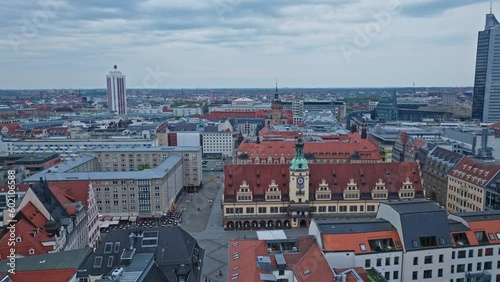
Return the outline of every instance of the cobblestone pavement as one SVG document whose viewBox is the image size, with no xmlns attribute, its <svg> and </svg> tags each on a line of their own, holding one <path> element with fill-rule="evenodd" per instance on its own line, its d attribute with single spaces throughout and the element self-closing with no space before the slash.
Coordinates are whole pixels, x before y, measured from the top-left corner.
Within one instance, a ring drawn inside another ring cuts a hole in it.
<svg viewBox="0 0 500 282">
<path fill-rule="evenodd" d="M 203 174 L 205 180 L 212 178 L 214 175 L 220 177 L 206 185 L 199 193 L 185 194 L 180 198 L 178 208 L 184 208 L 183 222 L 179 225 L 197 239 L 199 245 L 205 250 L 204 263 L 202 271 L 202 282 L 206 276 L 211 282 L 227 281 L 228 259 L 228 241 L 235 239 L 254 239 L 258 237 L 254 230 L 230 231 L 223 230 L 222 219 L 221 201 L 222 193 L 222 172 L 207 172 Z M 295 237 L 307 235 L 307 229 L 289 229 L 285 231 L 288 237 Z M 220 270 L 224 273 L 222 277 L 216 277 L 216 272 Z"/>
</svg>

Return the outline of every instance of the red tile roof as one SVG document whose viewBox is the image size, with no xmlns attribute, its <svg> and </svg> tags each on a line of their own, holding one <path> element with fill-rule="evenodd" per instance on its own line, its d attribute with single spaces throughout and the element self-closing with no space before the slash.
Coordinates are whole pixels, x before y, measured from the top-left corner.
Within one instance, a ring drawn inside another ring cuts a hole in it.
<svg viewBox="0 0 500 282">
<path fill-rule="evenodd" d="M 466 157 L 463 157 L 460 161 L 453 169 L 450 173 L 451 176 L 455 177 L 467 182 L 475 185 L 482 186 L 486 185 L 494 176 L 500 172 L 500 165 L 495 164 L 491 163 L 483 162 Z M 480 183 L 484 180 L 484 184 Z"/>
<path fill-rule="evenodd" d="M 496 122 L 498 123 L 495 123 L 491 125 L 490 124 L 490 128 L 496 133 L 499 134 L 500 132 L 500 122 Z"/>
<path fill-rule="evenodd" d="M 324 164 L 309 164 L 310 174 L 310 193 L 314 193 L 324 178 L 334 194 L 343 192 L 352 177 L 356 183 L 360 193 L 371 193 L 379 179 L 382 179 L 389 193 L 399 191 L 408 176 L 416 192 L 423 191 L 418 164 L 415 162 L 404 162 L 400 163 L 364 163 Z M 253 165 L 226 165 L 224 171 L 225 175 L 224 180 L 224 191 L 225 195 L 235 195 L 243 181 L 247 182 L 254 195 L 264 195 L 272 180 L 274 180 L 283 194 L 289 194 L 289 164 Z"/>
<path fill-rule="evenodd" d="M 229 246 L 229 268 L 228 277 L 232 277 L 234 275 L 238 274 L 238 281 L 249 282 L 260 281 L 260 273 L 269 274 L 267 271 L 261 270 L 256 266 L 256 262 L 257 256 L 267 255 L 267 250 L 266 241 L 252 240 L 231 240 Z M 238 259 L 233 260 L 232 256 L 235 252 L 239 252 L 240 255 Z M 238 243 L 236 247 L 232 247 L 237 241 Z"/>
<path fill-rule="evenodd" d="M 257 267 L 257 256 L 268 256 L 271 261 L 271 269 L 277 269 L 276 258 L 268 253 L 266 241 L 252 240 L 231 240 L 229 244 L 229 270 L 228 277 L 238 274 L 238 281 L 248 282 L 261 281 L 259 273 L 268 274 L 268 272 Z M 318 281 L 324 281 L 324 277 L 333 277 L 333 272 L 329 266 L 321 251 L 313 239 L 313 237 L 298 237 L 298 246 L 299 252 L 293 253 L 283 253 L 286 263 L 286 269 L 292 269 L 299 282 Z M 232 257 L 235 252 L 239 253 L 238 259 L 233 260 Z M 311 271 L 306 274 L 303 273 L 307 270 Z"/>
<path fill-rule="evenodd" d="M 13 122 L 15 123 L 11 123 L 1 124 L 0 126 L 0 130 L 7 127 L 8 133 L 12 133 L 16 131 L 17 129 L 21 129 L 21 125 L 18 123 L 17 123 Z"/>
<path fill-rule="evenodd" d="M 360 134 L 352 134 L 351 138 L 340 141 L 310 142 L 304 142 L 304 154 L 315 153 L 315 159 L 349 159 L 357 152 L 360 160 L 382 160 L 382 158 L 377 147 L 367 139 L 358 138 Z M 267 158 L 270 153 L 273 158 L 280 158 L 282 154 L 285 159 L 289 159 L 293 158 L 295 151 L 295 141 L 263 141 L 258 144 L 242 142 L 237 151 L 237 156 L 243 153 L 245 153 L 252 159 L 254 159 L 258 153 L 259 158 Z M 295 132 L 286 132 L 291 138 L 295 137 Z"/>
<path fill-rule="evenodd" d="M 483 220 L 476 220 L 467 222 L 470 229 L 469 231 L 462 231 L 452 232 L 452 234 L 462 233 L 466 233 L 467 238 L 470 246 L 476 246 L 481 245 L 476 237 L 475 232 L 484 231 L 486 236 L 484 239 L 488 240 L 490 244 L 500 244 L 499 239 L 496 234 L 500 234 L 500 219 L 493 219 L 495 220 L 488 219 Z M 453 241 L 453 247 L 459 247 L 461 246 L 457 246 L 457 242 Z M 489 234 L 493 234 L 493 239 L 490 238 Z"/>
<path fill-rule="evenodd" d="M 23 183 L 21 184 L 16 184 L 16 192 L 26 192 L 29 188 L 29 184 L 25 184 Z M 9 185 L 0 185 L 0 192 L 8 192 L 9 190 Z"/>
<path fill-rule="evenodd" d="M 56 270 L 51 270 L 29 271 L 24 271 L 20 272 L 16 271 L 15 275 L 9 275 L 13 282 L 24 282 L 28 281 L 33 282 L 44 282 L 48 281 L 59 282 L 64 282 L 69 281 L 75 274 L 79 270 L 75 269 L 60 269 Z"/>
<path fill-rule="evenodd" d="M 15 224 L 15 229 L 16 237 L 20 237 L 21 241 L 16 243 L 16 254 L 27 256 L 47 253 L 47 252 L 52 250 L 53 246 L 43 246 L 41 242 L 50 242 L 55 240 L 48 236 L 44 229 L 44 225 L 49 220 L 29 201 L 17 214 L 14 219 L 18 221 Z M 8 245 L 8 241 L 10 233 L 8 229 L 4 229 L 1 234 L 0 245 L 0 254 L 3 259 L 10 253 L 10 246 Z M 34 250 L 34 254 L 29 253 L 30 248 Z"/>
<path fill-rule="evenodd" d="M 204 116 L 200 116 L 199 118 L 211 120 L 218 120 L 232 117 L 233 118 L 260 118 L 264 119 L 265 117 L 272 110 L 259 110 L 255 111 L 243 111 L 239 112 L 231 111 L 226 112 L 224 111 L 216 111 L 210 112 L 210 114 Z M 284 110 L 283 113 L 287 116 L 289 125 L 293 123 L 293 115 L 292 111 L 288 110 Z"/>
<path fill-rule="evenodd" d="M 49 182 L 48 184 L 50 189 L 54 194 L 58 200 L 66 209 L 69 214 L 74 214 L 76 210 L 76 206 L 67 206 L 65 205 L 78 202 L 82 202 L 87 209 L 88 205 L 88 197 L 89 181 L 75 181 L 73 182 Z"/>
<path fill-rule="evenodd" d="M 55 131 L 64 131 L 64 133 L 66 133 L 68 129 L 67 127 L 60 126 L 58 127 L 50 127 L 46 129 L 48 131 L 46 132 Z"/>
<path fill-rule="evenodd" d="M 401 241 L 397 232 L 397 230 L 390 230 L 386 231 L 366 232 L 359 233 L 341 234 L 322 234 L 323 246 L 324 251 L 331 252 L 353 252 L 356 254 L 362 254 L 371 253 L 372 251 L 370 246 L 368 240 L 373 240 L 380 239 L 391 238 L 393 242 Z M 364 244 L 366 248 L 365 252 L 361 251 L 360 244 Z M 402 248 L 397 249 L 402 251 Z"/>
</svg>

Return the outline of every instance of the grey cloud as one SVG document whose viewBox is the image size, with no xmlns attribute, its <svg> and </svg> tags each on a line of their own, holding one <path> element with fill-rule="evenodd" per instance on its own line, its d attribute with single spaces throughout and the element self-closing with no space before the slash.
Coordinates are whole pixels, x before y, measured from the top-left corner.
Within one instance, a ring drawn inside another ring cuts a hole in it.
<svg viewBox="0 0 500 282">
<path fill-rule="evenodd" d="M 402 14 L 413 17 L 431 17 L 439 15 L 451 9 L 481 3 L 489 3 L 489 0 L 433 0 L 420 3 L 406 4 L 403 1 L 402 8 Z M 485 8 L 485 14 L 487 11 Z"/>
</svg>

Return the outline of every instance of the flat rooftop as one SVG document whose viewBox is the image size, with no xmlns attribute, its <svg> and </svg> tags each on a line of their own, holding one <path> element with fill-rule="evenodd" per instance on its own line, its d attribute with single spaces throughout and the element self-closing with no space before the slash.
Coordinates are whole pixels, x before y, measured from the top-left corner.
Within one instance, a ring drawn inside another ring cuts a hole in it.
<svg viewBox="0 0 500 282">
<path fill-rule="evenodd" d="M 380 218 L 364 218 L 362 219 L 346 219 L 324 220 L 315 220 L 316 224 L 317 224 L 319 229 L 322 234 L 337 234 L 360 233 L 386 231 L 396 230 L 395 229 L 390 222 Z"/>
<path fill-rule="evenodd" d="M 172 169 L 178 164 L 182 162 L 182 158 L 174 155 L 169 157 L 157 167 L 152 169 L 147 169 L 140 171 L 120 171 L 98 172 L 40 172 L 24 180 L 24 182 L 37 182 L 41 177 L 49 181 L 73 181 L 104 180 L 128 179 L 141 180 L 145 180 L 163 178 Z"/>
<path fill-rule="evenodd" d="M 136 148 L 99 148 L 84 150 L 79 151 L 82 152 L 87 152 L 91 153 L 96 152 L 160 152 L 164 151 L 169 152 L 167 151 L 180 152 L 185 152 L 189 151 L 194 152 L 200 151 L 202 147 L 200 146 L 175 146 L 163 147 L 157 146 L 155 147 L 146 147 L 140 148 L 142 147 Z"/>
<path fill-rule="evenodd" d="M 500 220 L 500 210 L 493 210 L 489 211 L 472 212 L 456 213 L 452 214 L 462 218 L 467 222 L 480 221 L 496 220 Z"/>
<path fill-rule="evenodd" d="M 396 211 L 400 214 L 426 213 L 432 212 L 441 211 L 442 209 L 437 203 L 423 199 L 421 200 L 416 200 L 386 201 L 382 203 L 392 207 Z"/>
</svg>

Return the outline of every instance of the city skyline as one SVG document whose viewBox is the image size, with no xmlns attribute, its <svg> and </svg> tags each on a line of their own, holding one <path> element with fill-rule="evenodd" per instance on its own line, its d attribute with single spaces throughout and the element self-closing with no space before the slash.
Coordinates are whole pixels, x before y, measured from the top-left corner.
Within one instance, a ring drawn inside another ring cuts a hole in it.
<svg viewBox="0 0 500 282">
<path fill-rule="evenodd" d="M 484 17 L 489 11 L 490 1 L 476 1 L 466 0 L 449 2 L 412 0 L 403 2 L 395 0 L 377 2 L 363 0 L 352 3 L 348 1 L 274 1 L 274 6 L 262 1 L 223 0 L 205 1 L 122 1 L 119 6 L 91 1 L 75 3 L 64 0 L 49 0 L 43 6 L 35 1 L 24 3 L 4 3 L 0 5 L 0 13 L 5 23 L 1 29 L 0 52 L 5 54 L 0 60 L 4 67 L 0 73 L 0 89 L 106 88 L 101 76 L 115 63 L 127 74 L 128 88 L 271 88 L 277 75 L 281 87 L 294 88 L 409 87 L 415 82 L 416 87 L 473 86 L 478 29 L 484 29 Z M 493 1 L 493 14 L 500 4 Z"/>
</svg>

